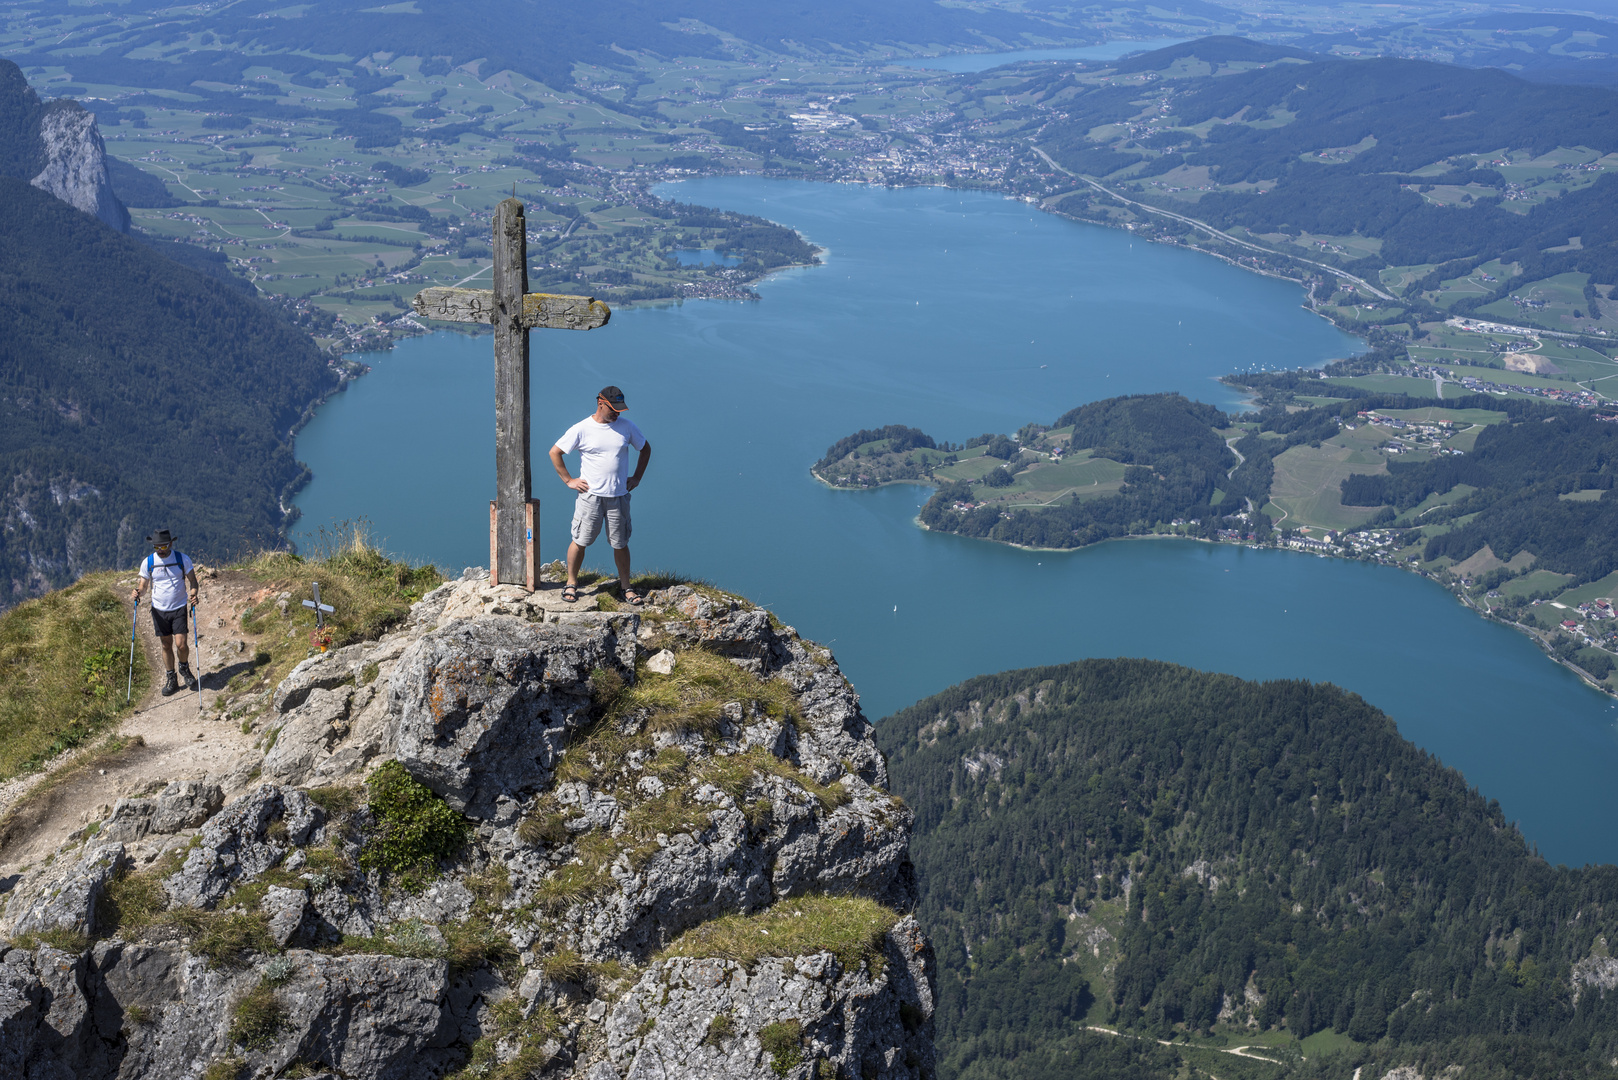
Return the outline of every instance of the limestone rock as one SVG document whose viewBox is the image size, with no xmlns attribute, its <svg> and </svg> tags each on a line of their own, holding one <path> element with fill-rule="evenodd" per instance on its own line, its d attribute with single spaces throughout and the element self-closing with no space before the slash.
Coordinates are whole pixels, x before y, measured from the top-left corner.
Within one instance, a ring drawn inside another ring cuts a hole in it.
<svg viewBox="0 0 1618 1080">
<path fill-rule="evenodd" d="M 11 937 L 53 930 L 63 930 L 88 936 L 96 932 L 96 906 L 106 883 L 125 862 L 125 848 L 121 842 L 86 845 L 83 849 L 62 852 L 50 865 L 39 868 L 27 875 L 6 898 L 4 916 L 0 918 L 0 935 Z"/>
<path fill-rule="evenodd" d="M 198 846 L 192 849 L 180 869 L 163 882 L 171 904 L 211 909 L 235 883 L 249 879 L 277 864 L 294 846 L 309 842 L 324 821 L 324 813 L 299 790 L 266 784 L 227 806 L 204 826 Z"/>
<path fill-rule="evenodd" d="M 883 940 L 883 962 L 845 971 L 830 954 L 766 959 L 749 968 L 725 959 L 652 959 L 673 938 L 704 921 L 808 893 L 860 895 L 903 911 L 915 902 L 908 809 L 881 789 L 887 774 L 856 696 L 831 657 L 759 608 L 708 589 L 662 589 L 642 613 L 547 610 L 548 593 L 526 594 L 474 572 L 429 594 L 389 636 L 309 659 L 267 697 L 275 744 L 234 761 L 223 786 L 187 780 L 111 808 L 97 845 L 66 847 L 1 900 L 8 920 L 93 934 L 94 897 L 125 853 L 108 835 L 131 836 L 130 858 L 141 871 L 177 850 L 184 862 L 160 881 L 173 908 L 233 910 L 155 923 L 75 955 L 45 949 L 0 951 L 0 1064 L 25 1080 L 192 1080 L 228 1058 L 263 1080 L 289 1071 L 358 1080 L 443 1076 L 477 1063 L 527 1064 L 552 1080 L 820 1077 L 915 1079 L 931 1075 L 932 956 L 913 919 L 901 919 Z M 414 891 L 363 856 L 388 823 L 364 804 L 325 799 L 332 819 L 299 787 L 353 785 L 390 756 L 468 816 L 466 848 Z M 601 670 L 632 685 L 643 645 L 675 671 L 694 647 L 722 656 L 757 679 L 715 680 L 721 690 L 683 714 L 654 693 L 620 699 L 612 726 L 595 723 Z M 235 918 L 252 894 L 268 924 L 271 952 L 224 965 L 193 953 L 198 926 Z M 272 994 L 284 1021 L 262 1044 L 232 1043 L 232 1007 L 249 993 Z M 328 955 L 301 949 L 347 937 L 379 939 L 392 955 Z M 782 1022 L 797 1023 L 802 1042 L 779 1060 L 760 1045 L 760 1032 Z M 469 948 L 502 959 L 449 972 L 446 956 L 466 957 Z M 610 977 L 573 973 L 610 958 L 624 968 Z M 261 894 L 231 891 L 274 868 Z M 513 1032 L 507 994 L 533 1026 Z M 1600 985 L 1608 974 L 1589 965 L 1582 987 Z M 240 792 L 255 768 L 266 781 Z"/>
<path fill-rule="evenodd" d="M 298 664 L 276 688 L 272 696 L 272 708 L 276 714 L 284 716 L 303 704 L 313 691 L 320 690 L 334 690 L 356 679 L 355 665 L 367 651 L 365 644 L 355 644 L 312 657 Z"/>
<path fill-rule="evenodd" d="M 106 840 L 125 842 L 132 842 L 142 839 L 150 830 L 155 801 L 147 798 L 120 798 L 114 806 L 111 813 L 102 823 L 97 836 Z"/>
<path fill-rule="evenodd" d="M 1572 1001 L 1575 1007 L 1584 992 L 1593 990 L 1604 999 L 1607 992 L 1618 988 L 1618 958 L 1593 954 L 1574 963 L 1570 975 Z"/>
<path fill-rule="evenodd" d="M 39 134 L 43 152 L 43 167 L 30 183 L 121 232 L 129 232 L 130 215 L 113 192 L 106 162 L 106 152 L 93 115 L 76 102 L 59 100 L 47 105 L 40 120 Z"/>
<path fill-rule="evenodd" d="M 196 781 L 172 781 L 156 798 L 149 831 L 157 833 L 173 833 L 200 826 L 223 806 L 223 792 L 219 785 Z"/>
<path fill-rule="evenodd" d="M 538 627 L 511 616 L 483 616 L 428 633 L 405 652 L 391 678 L 389 692 L 394 699 L 398 727 L 394 753 L 406 768 L 457 808 L 479 818 L 491 815 L 499 796 L 531 792 L 549 780 L 568 733 L 587 722 L 593 669 L 622 668 L 619 637 L 608 623 Z M 626 643 L 633 650 L 633 632 Z"/>
<path fill-rule="evenodd" d="M 305 782 L 316 766 L 349 731 L 348 717 L 356 693 L 351 686 L 340 686 L 334 689 L 311 688 L 300 704 L 290 709 L 272 747 L 262 762 L 262 774 L 266 779 L 295 784 Z M 368 686 L 363 692 L 369 697 L 375 694 Z"/>
<path fill-rule="evenodd" d="M 121 1030 L 128 1043 L 121 1066 L 95 1076 L 136 1076 L 151 1080 L 195 1080 L 194 1065 L 237 1054 L 245 1058 L 251 1076 L 276 1076 L 295 1061 L 318 1062 L 343 1076 L 393 1080 L 442 1073 L 456 1056 L 443 1053 L 455 1034 L 444 1029 L 441 1015 L 448 982 L 445 962 L 370 955 L 335 957 L 295 950 L 286 954 L 271 985 L 284 1022 L 266 1047 L 243 1048 L 230 1042 L 230 1006 L 267 976 L 264 971 L 211 968 L 203 958 L 179 952 L 157 955 L 124 947 L 102 954 L 96 1006 L 97 1025 L 104 1039 L 116 1039 Z M 139 1004 L 146 1015 L 145 1023 L 128 1023 L 129 1006 Z M 121 1028 L 107 1028 L 121 1018 Z"/>
<path fill-rule="evenodd" d="M 617 1080 L 770 1080 L 779 1076 L 810 1077 L 820 1075 L 820 1062 L 829 1062 L 836 1075 L 887 1080 L 914 1080 L 933 1075 L 931 953 L 911 919 L 906 919 L 887 935 L 883 971 L 843 971 L 832 954 L 761 960 L 752 970 L 729 960 L 676 958 L 653 965 L 605 1017 L 607 1058 L 586 1075 Z M 776 1056 L 763 1048 L 759 1035 L 769 1025 L 796 1023 L 801 1029 L 800 1045 Z"/>
<path fill-rule="evenodd" d="M 261 903 L 261 909 L 269 918 L 270 934 L 277 946 L 285 947 L 302 925 L 308 906 L 308 896 L 305 890 L 271 885 Z"/>
</svg>

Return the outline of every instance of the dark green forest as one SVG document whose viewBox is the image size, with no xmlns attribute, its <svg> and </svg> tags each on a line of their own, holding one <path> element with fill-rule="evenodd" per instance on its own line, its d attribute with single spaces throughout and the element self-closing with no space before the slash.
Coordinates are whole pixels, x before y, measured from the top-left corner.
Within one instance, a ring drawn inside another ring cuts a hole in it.
<svg viewBox="0 0 1618 1080">
<path fill-rule="evenodd" d="M 1214 429 L 1230 422 L 1221 411 L 1174 393 L 1113 398 L 1084 405 L 1061 415 L 1052 427 L 1074 426 L 1070 446 L 1128 465 L 1125 485 L 1118 495 L 1079 500 L 1038 510 L 1018 509 L 1007 512 L 992 504 L 963 512 L 952 509 L 955 503 L 973 500 L 969 483 L 944 483 L 920 512 L 920 520 L 930 529 L 1036 547 L 1069 548 L 1151 530 L 1154 524 L 1209 508 L 1210 498 L 1236 460 Z"/>
<path fill-rule="evenodd" d="M 158 526 L 173 529 L 185 551 L 213 559 L 278 545 L 283 518 L 280 506 L 305 475 L 292 453 L 291 431 L 311 403 L 336 387 L 337 379 L 312 341 L 269 306 L 234 286 L 186 268 L 21 181 L 0 176 L 0 469 L 11 480 L 0 513 L 0 605 L 67 584 L 88 569 L 133 562 L 145 548 L 143 537 Z"/>
<path fill-rule="evenodd" d="M 1465 778 L 1401 737 L 1391 719 L 1350 692 L 1301 681 L 1251 682 L 1152 661 L 1118 659 L 1021 670 L 972 679 L 892 716 L 875 729 L 889 760 L 892 785 L 917 814 L 912 849 L 922 889 L 918 914 L 940 954 L 940 1075 L 955 1080 L 997 1077 L 1174 1076 L 1182 1060 L 1223 1076 L 1380 1077 L 1397 1064 L 1420 1064 L 1429 1077 L 1456 1063 L 1468 1078 L 1618 1077 L 1618 995 L 1601 989 L 1618 971 L 1607 944 L 1618 941 L 1618 867 L 1551 867 Z M 1354 1040 L 1340 1051 L 1244 1073 L 1250 1063 L 1190 1046 L 1266 1028 L 1302 1037 L 1329 1030 Z M 1089 1016 L 1132 1035 L 1180 1041 L 1174 1048 L 1085 1034 L 1082 1023 Z M 1091 962 L 1091 941 L 1114 951 L 1107 968 Z"/>
</svg>

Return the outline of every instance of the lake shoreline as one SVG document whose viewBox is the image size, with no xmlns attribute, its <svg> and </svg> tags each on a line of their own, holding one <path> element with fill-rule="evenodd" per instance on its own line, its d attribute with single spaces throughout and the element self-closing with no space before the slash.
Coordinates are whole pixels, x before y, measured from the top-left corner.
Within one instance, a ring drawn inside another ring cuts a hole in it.
<svg viewBox="0 0 1618 1080">
<path fill-rule="evenodd" d="M 1374 560 L 1325 552 L 1308 552 L 1291 549 L 1280 543 L 1262 543 L 1251 541 L 1233 541 L 1167 533 L 1127 534 L 1069 548 L 1052 548 L 1028 546 L 984 537 L 965 537 L 961 538 L 1029 552 L 1060 554 L 1081 552 L 1115 542 L 1161 540 L 1190 541 L 1214 546 L 1243 547 L 1255 550 L 1270 550 L 1303 556 L 1385 566 L 1431 580 L 1424 572 Z M 1530 638 L 1550 660 L 1577 675 L 1586 685 L 1608 697 L 1618 698 L 1618 691 L 1604 685 L 1581 667 L 1554 654 L 1542 630 L 1494 615 L 1490 610 L 1480 608 L 1465 596 L 1446 588 L 1465 607 L 1482 619 L 1508 627 Z M 918 517 L 912 518 L 912 524 L 924 532 L 942 535 L 960 536 L 961 534 L 931 529 Z M 891 481 L 871 488 L 833 488 L 844 491 L 870 490 L 902 483 L 916 484 L 918 481 Z"/>
</svg>

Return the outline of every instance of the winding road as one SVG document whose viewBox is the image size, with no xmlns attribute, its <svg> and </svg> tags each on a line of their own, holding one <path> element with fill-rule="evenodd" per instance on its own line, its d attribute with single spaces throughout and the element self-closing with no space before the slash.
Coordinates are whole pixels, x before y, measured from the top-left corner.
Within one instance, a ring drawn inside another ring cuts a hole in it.
<svg viewBox="0 0 1618 1080">
<path fill-rule="evenodd" d="M 1243 248 L 1269 255 L 1281 255 L 1294 261 L 1313 266 L 1337 277 L 1354 283 L 1381 299 L 1396 302 L 1396 297 L 1382 291 L 1363 279 L 1332 266 L 1239 239 L 1191 217 L 1160 209 L 1129 199 L 1106 187 L 1097 181 L 1067 169 L 1056 162 L 1040 147 L 1031 144 L 1033 150 L 1055 169 L 1088 185 L 1098 191 L 1142 211 L 1172 219 L 1196 228 L 1224 241 Z"/>
</svg>

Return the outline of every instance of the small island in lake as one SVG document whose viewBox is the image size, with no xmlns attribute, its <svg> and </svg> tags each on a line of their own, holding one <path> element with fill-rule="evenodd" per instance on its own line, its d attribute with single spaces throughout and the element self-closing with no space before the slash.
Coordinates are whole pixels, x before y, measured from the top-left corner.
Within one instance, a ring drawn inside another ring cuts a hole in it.
<svg viewBox="0 0 1618 1080">
<path fill-rule="evenodd" d="M 1049 426 L 1029 423 L 1013 435 L 988 433 L 959 444 L 938 441 L 916 429 L 896 425 L 858 432 L 834 444 L 811 471 L 824 482 L 839 488 L 867 488 L 895 482 L 934 483 L 939 489 L 920 514 L 926 528 L 1032 547 L 1072 548 L 1114 537 L 1152 532 L 1155 525 L 1206 515 L 1210 531 L 1219 528 L 1220 510 L 1242 510 L 1245 478 L 1225 440 L 1245 434 L 1224 412 L 1173 393 L 1111 398 L 1069 410 Z"/>
</svg>

